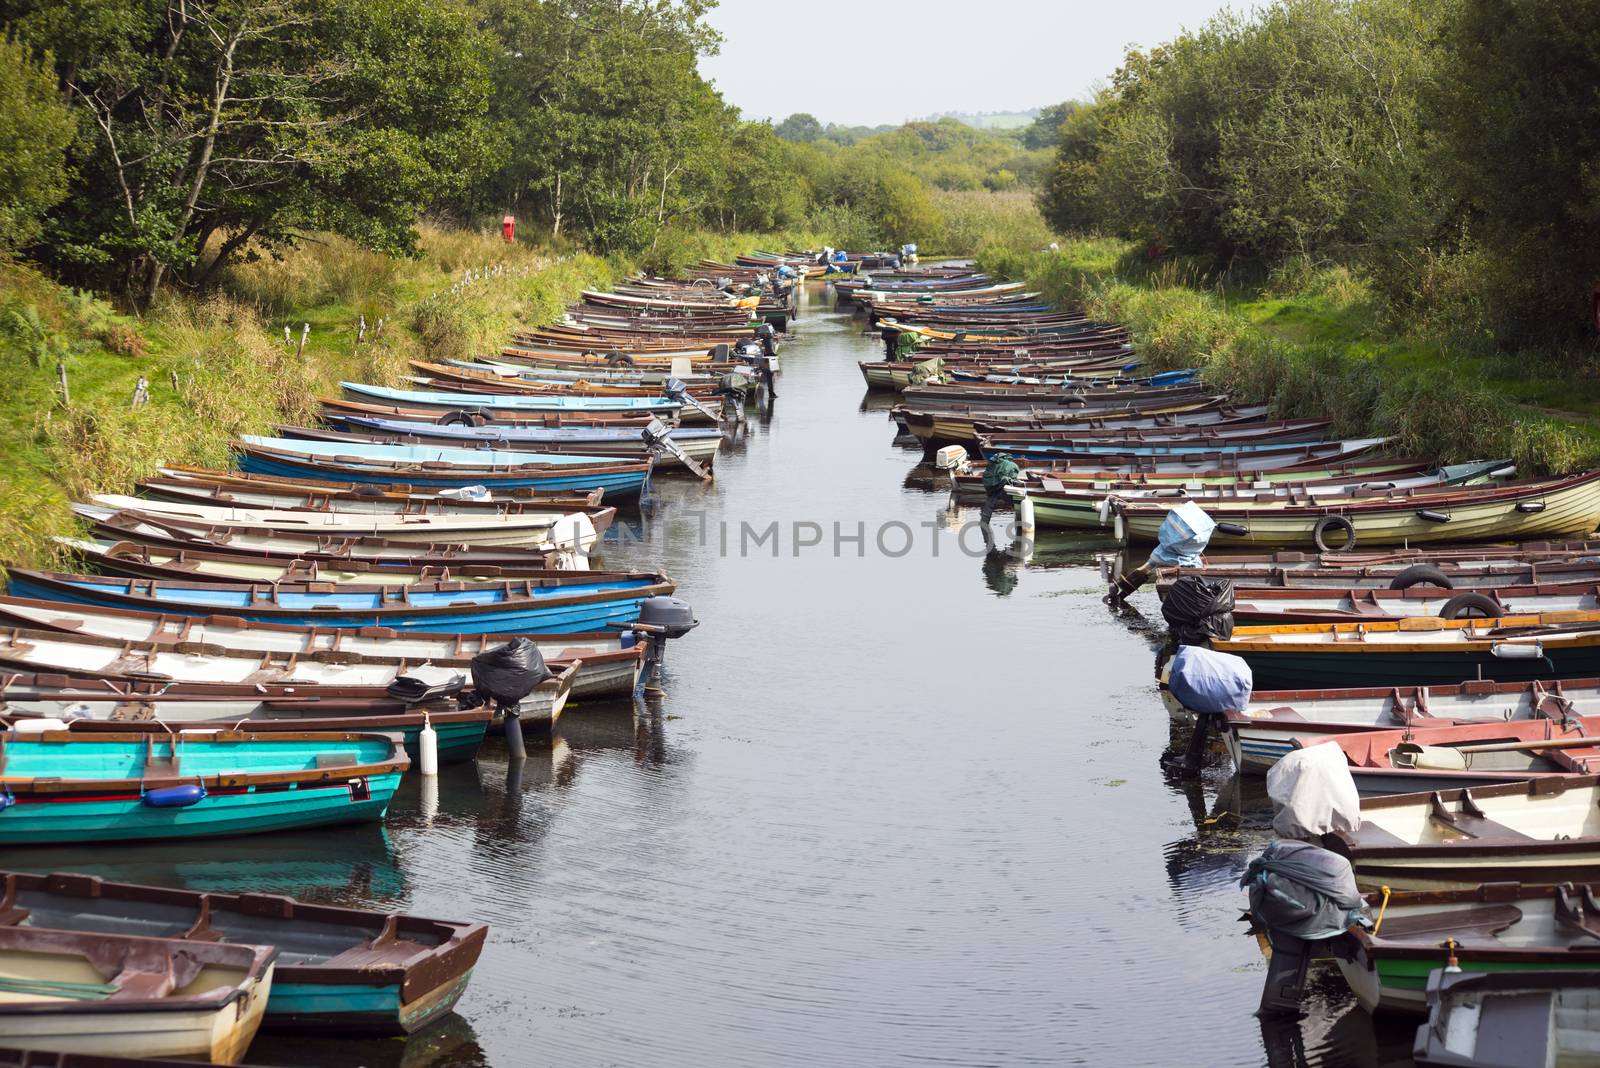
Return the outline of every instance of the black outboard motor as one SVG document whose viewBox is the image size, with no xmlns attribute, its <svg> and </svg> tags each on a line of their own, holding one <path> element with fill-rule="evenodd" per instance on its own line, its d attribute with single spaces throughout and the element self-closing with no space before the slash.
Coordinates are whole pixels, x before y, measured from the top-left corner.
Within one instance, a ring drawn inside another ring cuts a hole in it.
<svg viewBox="0 0 1600 1068">
<path fill-rule="evenodd" d="M 771 324 L 765 322 L 756 327 L 755 336 L 760 342 L 764 353 L 768 356 L 776 355 L 778 346 L 775 329 Z"/>
<path fill-rule="evenodd" d="M 654 679 L 664 661 L 667 642 L 683 637 L 699 625 L 691 606 L 683 600 L 669 596 L 656 596 L 645 600 L 641 606 L 638 629 L 650 637 L 647 658 L 646 679 Z"/>
<path fill-rule="evenodd" d="M 505 732 L 507 748 L 514 760 L 524 754 L 518 710 L 522 701 L 552 675 L 535 643 L 523 637 L 515 637 L 505 644 L 491 648 L 475 656 L 470 663 L 475 691 L 505 716 Z"/>
<path fill-rule="evenodd" d="M 1304 841 L 1280 839 L 1269 844 L 1261 855 L 1252 860 L 1239 884 L 1249 893 L 1249 915 L 1254 931 L 1265 936 L 1272 953 L 1257 1016 L 1296 1015 L 1300 1014 L 1308 966 L 1314 957 L 1329 954 L 1351 960 L 1356 945 L 1346 931 L 1351 925 L 1372 926 L 1347 857 Z"/>
<path fill-rule="evenodd" d="M 613 350 L 607 352 L 605 358 L 607 366 L 616 367 L 632 367 L 636 365 L 632 355 Z"/>
</svg>

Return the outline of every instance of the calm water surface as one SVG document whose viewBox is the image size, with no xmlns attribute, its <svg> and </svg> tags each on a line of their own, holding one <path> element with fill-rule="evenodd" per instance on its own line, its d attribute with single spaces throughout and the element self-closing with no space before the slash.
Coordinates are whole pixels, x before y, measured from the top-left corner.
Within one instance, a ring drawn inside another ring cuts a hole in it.
<svg viewBox="0 0 1600 1068">
<path fill-rule="evenodd" d="M 864 397 L 856 360 L 877 358 L 878 344 L 815 291 L 783 354 L 779 401 L 720 462 L 712 487 L 664 478 L 653 518 L 613 533 L 605 564 L 667 569 L 703 624 L 672 649 L 660 700 L 569 708 L 556 741 L 513 769 L 495 741 L 475 766 L 446 768 L 435 789 L 409 776 L 386 826 L 195 845 L 14 852 L 6 862 L 36 869 L 81 869 L 161 884 L 278 892 L 492 923 L 490 942 L 456 1019 L 409 1042 L 318 1042 L 264 1035 L 251 1050 L 251 1063 L 293 1065 L 1187 1065 L 1408 1064 L 1411 1026 L 1374 1027 L 1333 975 L 1320 977 L 1310 1020 L 1266 1035 L 1252 1016 L 1265 966 L 1237 920 L 1244 903 L 1236 879 L 1265 836 L 1259 798 L 1243 797 L 1223 766 L 1188 787 L 1164 781 L 1156 764 L 1170 730 L 1150 674 L 1160 616 L 1149 592 L 1122 614 L 1104 608 L 1097 564 L 1085 545 L 1047 540 L 1029 564 L 985 554 L 943 491 L 911 478 L 918 454 L 894 447 L 884 399 Z"/>
</svg>

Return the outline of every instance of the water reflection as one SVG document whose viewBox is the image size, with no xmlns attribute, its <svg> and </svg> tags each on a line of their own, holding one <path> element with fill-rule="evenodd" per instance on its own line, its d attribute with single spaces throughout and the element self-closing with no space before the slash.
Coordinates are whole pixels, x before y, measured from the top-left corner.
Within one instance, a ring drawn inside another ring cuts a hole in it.
<svg viewBox="0 0 1600 1068">
<path fill-rule="evenodd" d="M 7 851 L 6 866 L 34 872 L 71 871 L 96 875 L 112 880 L 216 892 L 285 894 L 329 903 L 356 904 L 398 901 L 408 888 L 385 826 L 375 822 L 304 832 L 241 836 L 225 840 L 158 842 L 133 845 L 103 844 L 86 851 L 81 847 L 46 847 Z"/>
<path fill-rule="evenodd" d="M 482 1068 L 490 1063 L 471 1024 L 459 1014 L 451 1014 L 420 1034 L 388 1040 L 346 1039 L 262 1032 L 249 1049 L 249 1062 L 291 1068 L 330 1068 L 334 1066 L 361 1066 L 365 1068 Z"/>
<path fill-rule="evenodd" d="M 982 569 L 985 585 L 1000 598 L 1010 594 L 1017 586 L 1018 564 L 1006 550 L 991 548 L 984 556 Z"/>
</svg>

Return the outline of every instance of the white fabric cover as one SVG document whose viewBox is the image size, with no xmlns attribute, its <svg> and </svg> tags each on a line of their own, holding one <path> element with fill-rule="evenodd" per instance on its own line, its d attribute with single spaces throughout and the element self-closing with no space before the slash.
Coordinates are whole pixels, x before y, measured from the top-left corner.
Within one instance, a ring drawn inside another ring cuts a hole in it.
<svg viewBox="0 0 1600 1068">
<path fill-rule="evenodd" d="M 1331 741 L 1291 751 L 1273 766 L 1267 775 L 1267 791 L 1275 806 L 1274 829 L 1281 837 L 1306 839 L 1337 831 L 1356 832 L 1362 823 L 1358 792 L 1342 749 Z"/>
</svg>

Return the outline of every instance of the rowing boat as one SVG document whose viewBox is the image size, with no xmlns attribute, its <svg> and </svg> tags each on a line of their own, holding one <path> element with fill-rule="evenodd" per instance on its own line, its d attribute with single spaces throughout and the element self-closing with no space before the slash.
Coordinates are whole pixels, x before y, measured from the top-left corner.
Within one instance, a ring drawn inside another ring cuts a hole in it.
<svg viewBox="0 0 1600 1068">
<path fill-rule="evenodd" d="M 117 494 L 95 494 L 91 500 L 101 507 L 142 516 L 153 516 L 180 524 L 309 532 L 320 537 L 379 537 L 392 542 L 534 547 L 573 551 L 587 556 L 597 538 L 594 522 L 586 514 L 533 512 L 471 516 L 445 515 L 382 515 L 336 511 L 310 511 L 243 508 L 229 505 L 205 505 L 158 501 Z"/>
<path fill-rule="evenodd" d="M 1299 745 L 1397 729 L 1420 731 L 1485 723 L 1503 725 L 1524 721 L 1565 723 L 1600 714 L 1600 678 L 1504 683 L 1474 680 L 1450 686 L 1398 685 L 1316 690 L 1256 690 L 1245 708 L 1226 713 L 1225 743 L 1236 768 L 1244 775 L 1263 775 L 1284 755 Z M 1164 687 L 1163 696 L 1174 716 L 1190 716 Z"/>
<path fill-rule="evenodd" d="M 470 565 L 475 568 L 532 569 L 575 569 L 577 561 L 571 553 L 503 547 L 467 546 L 454 543 L 402 543 L 380 538 L 319 536 L 304 532 L 181 524 L 145 513 L 136 515 L 74 504 L 72 512 L 90 525 L 98 543 L 110 543 L 106 553 L 113 557 L 130 551 L 129 546 L 176 552 L 216 550 L 236 556 L 249 556 L 282 561 L 303 560 L 328 563 L 405 569 L 430 567 L 447 568 Z"/>
<path fill-rule="evenodd" d="M 339 652 L 280 653 L 213 647 L 200 643 L 137 642 L 57 631 L 10 628 L 0 631 L 0 666 L 12 670 L 62 674 L 76 678 L 163 682 L 186 686 L 194 693 L 223 692 L 242 686 L 302 687 L 307 695 L 337 692 L 342 697 L 380 702 L 400 678 L 423 676 L 458 689 L 467 686 L 472 667 L 470 658 L 414 661 L 398 655 Z M 518 715 L 532 723 L 554 723 L 563 712 L 581 662 L 552 662 L 549 666 L 555 673 L 519 701 Z M 414 730 L 404 739 L 415 748 Z M 465 729 L 461 742 L 471 741 Z"/>
<path fill-rule="evenodd" d="M 1358 621 L 1390 621 L 1418 617 L 1460 618 L 1600 611 L 1600 583 L 1585 581 L 1533 586 L 1499 586 L 1463 593 L 1430 585 L 1420 585 L 1402 590 L 1357 589 L 1353 590 L 1277 588 L 1235 588 L 1234 621 L 1253 625 Z"/>
<path fill-rule="evenodd" d="M 238 835 L 381 819 L 409 761 L 398 739 L 383 734 L 278 733 L 262 734 L 234 731 L 182 731 L 169 735 L 138 733 L 84 733 L 51 729 L 22 732 L 14 728 L 4 736 L 4 779 L 0 794 L 0 844 L 11 845 L 151 840 Z"/>
<path fill-rule="evenodd" d="M 230 616 L 164 615 L 88 605 L 0 596 L 0 621 L 10 625 L 134 643 L 154 643 L 183 650 L 208 648 L 262 654 L 288 655 L 299 660 L 320 657 L 331 663 L 347 662 L 467 664 L 476 656 L 503 643 L 503 637 L 405 631 L 382 628 L 324 628 L 253 622 Z M 533 642 L 548 665 L 559 672 L 572 663 L 579 666 L 571 684 L 573 697 L 627 696 L 635 691 L 646 644 L 630 629 L 607 631 L 518 635 Z"/>
<path fill-rule="evenodd" d="M 343 511 L 389 515 L 406 514 L 473 515 L 534 512 L 588 512 L 599 533 L 605 531 L 596 517 L 602 508 L 603 491 L 593 490 L 586 493 L 549 493 L 527 490 L 480 495 L 422 490 L 404 486 L 385 487 L 307 479 L 277 479 L 234 471 L 174 466 L 136 484 L 142 499 L 170 502 L 282 510 Z"/>
<path fill-rule="evenodd" d="M 1600 715 L 1463 723 L 1433 726 L 1421 721 L 1401 729 L 1350 732 L 1332 737 L 1320 734 L 1294 738 L 1295 748 L 1326 743 L 1336 744 L 1343 752 L 1360 795 L 1369 796 L 1468 788 L 1523 781 L 1556 775 L 1600 773 Z"/>
<path fill-rule="evenodd" d="M 637 622 L 643 600 L 672 593 L 676 585 L 663 574 L 638 572 L 559 572 L 545 579 L 473 584 L 455 582 L 388 586 L 337 586 L 315 583 L 280 583 L 273 586 L 184 580 L 128 579 L 15 569 L 8 574 L 11 595 L 187 615 L 234 614 L 249 620 L 327 627 L 384 627 L 422 631 L 457 631 L 470 634 L 575 633 L 630 627 Z"/>
<path fill-rule="evenodd" d="M 585 492 L 601 488 L 610 502 L 637 501 L 647 490 L 653 461 L 547 453 L 526 453 L 431 446 L 396 446 L 354 442 L 328 443 L 246 435 L 235 448 L 243 471 L 264 475 L 333 480 L 387 486 L 401 483 L 435 489 L 482 486 L 497 493 L 518 488 Z"/>
<path fill-rule="evenodd" d="M 642 429 L 597 427 L 589 428 L 546 428 L 492 424 L 470 426 L 348 415 L 328 415 L 325 421 L 347 432 L 393 443 L 432 443 L 452 445 L 467 444 L 503 449 L 563 452 L 568 451 L 604 456 L 645 456 L 655 448 Z M 722 431 L 716 428 L 672 428 L 666 436 L 695 461 L 705 464 L 713 463 L 723 439 Z M 666 466 L 677 461 L 671 453 L 657 455 L 657 465 Z M 297 437 L 313 433 L 308 428 L 290 428 L 286 436 Z"/>
<path fill-rule="evenodd" d="M 466 988 L 486 940 L 487 925 L 429 919 L 402 913 L 303 902 L 277 895 L 216 893 L 114 882 L 88 875 L 0 873 L 0 928 L 69 930 L 119 937 L 134 934 L 210 946 L 277 946 L 279 954 L 262 1026 L 389 1034 L 415 1033 L 449 1013 Z"/>
<path fill-rule="evenodd" d="M 1214 504 L 1206 510 L 1218 523 L 1243 528 L 1243 533 L 1220 526 L 1212 540 L 1218 546 L 1246 544 L 1302 545 L 1326 548 L 1524 538 L 1552 535 L 1588 535 L 1600 524 L 1600 470 L 1568 478 L 1508 483 L 1500 486 L 1472 488 L 1448 487 L 1396 491 L 1383 498 L 1299 504 L 1275 501 L 1250 504 Z M 1117 500 L 1112 503 L 1130 541 L 1154 543 L 1170 508 L 1163 504 Z"/>
<path fill-rule="evenodd" d="M 1600 880 L 1600 776 L 1570 775 L 1478 787 L 1364 798 L 1361 803 L 1361 825 L 1356 831 L 1332 834 L 1350 860 L 1359 886 L 1374 889 L 1384 885 L 1397 889 L 1461 889 L 1498 881 L 1545 882 Z"/>
<path fill-rule="evenodd" d="M 454 581 L 473 583 L 540 579 L 555 571 L 587 570 L 587 566 L 556 568 L 508 568 L 495 565 L 476 567 L 469 555 L 456 565 L 427 563 L 410 566 L 393 563 L 379 565 L 364 561 L 266 558 L 250 554 L 187 548 L 165 550 L 124 541 L 92 540 L 59 537 L 52 540 L 97 573 L 133 577 L 163 578 L 206 577 L 226 581 L 409 585 Z M 574 563 L 584 562 L 567 556 Z"/>
<path fill-rule="evenodd" d="M 1508 467 L 1499 461 L 1449 465 L 1410 476 L 1337 478 L 1312 480 L 1311 473 L 1282 474 L 1275 480 L 1263 479 L 1242 483 L 1185 485 L 1175 484 L 1118 488 L 1066 483 L 1057 477 L 1043 476 L 1010 494 L 1015 501 L 1025 492 L 1033 504 L 1036 525 L 1063 529 L 1105 529 L 1113 524 L 1122 502 L 1165 508 L 1184 501 L 1195 501 L 1211 515 L 1233 508 L 1255 507 L 1263 504 L 1305 502 L 1324 507 L 1386 497 L 1411 490 L 1472 484 L 1496 477 Z"/>
<path fill-rule="evenodd" d="M 1369 897 L 1371 910 L 1382 910 L 1383 919 L 1375 931 L 1350 930 L 1356 949 L 1350 960 L 1338 960 L 1339 970 L 1364 1008 L 1423 1013 L 1429 976 L 1455 955 L 1462 974 L 1500 974 L 1552 970 L 1575 973 L 1600 967 L 1600 929 L 1589 888 L 1579 886 L 1563 892 L 1556 886 L 1493 882 L 1463 890 L 1400 892 Z"/>
<path fill-rule="evenodd" d="M 1600 612 L 1571 612 L 1477 620 L 1446 620 L 1435 617 L 1411 617 L 1392 622 L 1313 624 L 1236 627 L 1229 639 L 1212 639 L 1214 650 L 1242 656 L 1250 665 L 1257 686 L 1266 689 L 1303 689 L 1323 687 L 1458 683 L 1479 678 L 1505 682 L 1558 678 L 1600 677 Z"/>
<path fill-rule="evenodd" d="M 196 1058 L 215 1064 L 238 1064 L 259 1029 L 274 983 L 274 962 L 280 951 L 271 945 L 232 945 L 79 931 L 0 926 L 0 1035 L 8 1048 L 45 1052 L 27 1057 L 25 1066 L 46 1066 L 53 1054 L 102 1054 L 146 1058 Z"/>
</svg>

